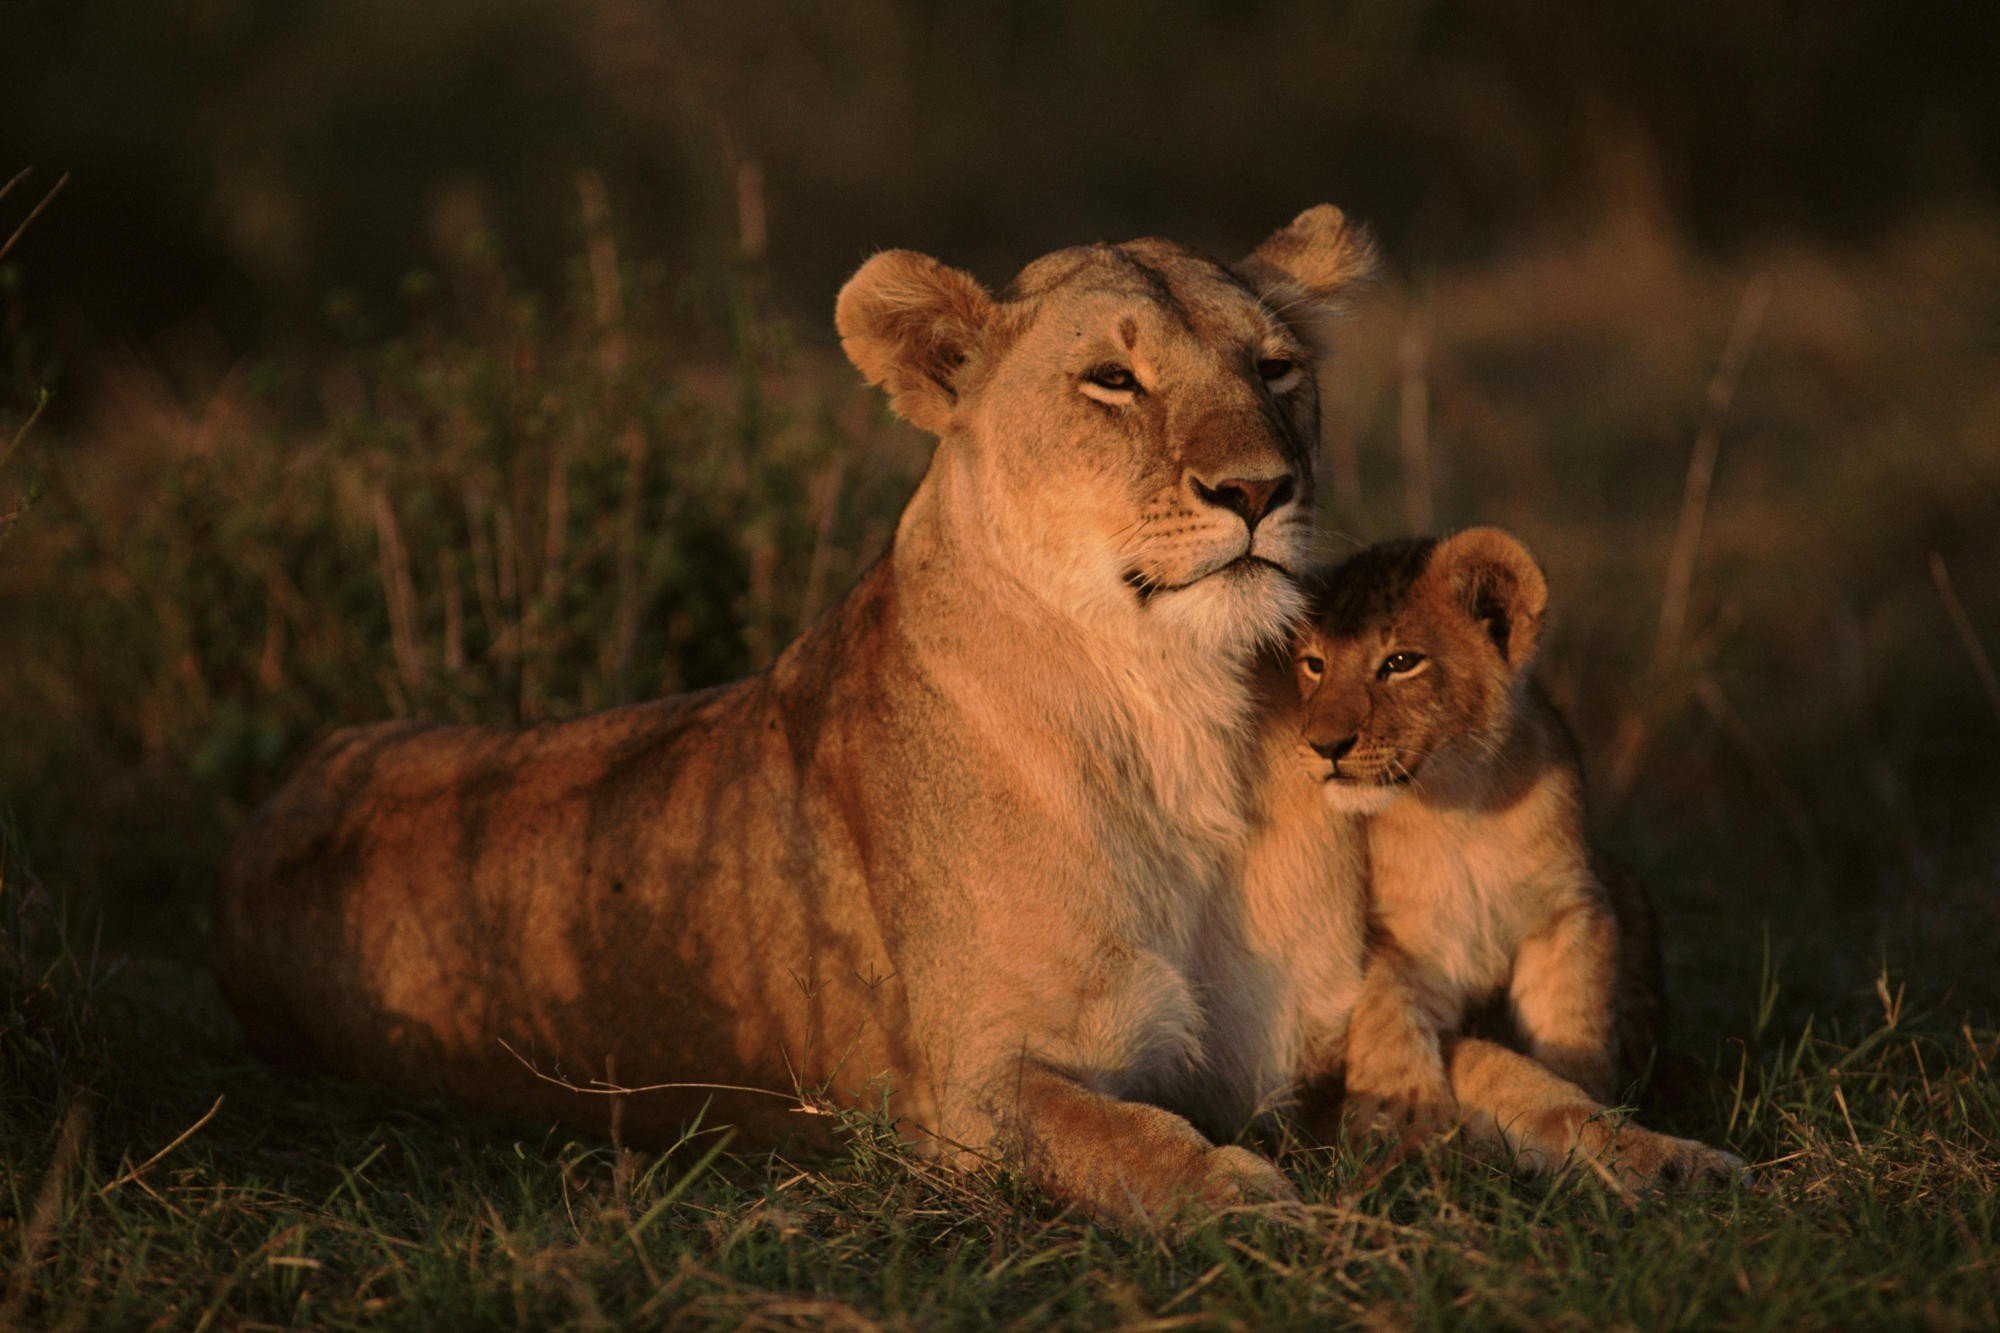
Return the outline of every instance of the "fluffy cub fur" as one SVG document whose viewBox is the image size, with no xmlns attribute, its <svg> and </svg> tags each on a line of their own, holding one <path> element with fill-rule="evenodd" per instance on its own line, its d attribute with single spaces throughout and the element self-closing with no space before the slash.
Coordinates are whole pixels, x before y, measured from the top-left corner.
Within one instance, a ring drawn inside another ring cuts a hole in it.
<svg viewBox="0 0 2000 1333">
<path fill-rule="evenodd" d="M 1294 643 L 1293 668 L 1302 699 L 1304 740 L 1326 765 L 1323 790 L 1329 806 L 1366 817 L 1370 883 L 1369 955 L 1351 1029 L 1346 1073 L 1350 1113 L 1356 1121 L 1443 1121 L 1453 1112 L 1441 1038 L 1502 997 L 1515 1034 L 1537 1060 L 1599 1101 L 1610 1101 L 1651 1052 L 1659 1017 L 1659 969 L 1652 915 L 1635 883 L 1602 875 L 1584 834 L 1584 789 L 1574 744 L 1560 715 L 1529 674 L 1546 610 L 1546 580 L 1529 551 L 1504 531 L 1483 527 L 1444 540 L 1408 539 L 1373 546 L 1313 580 L 1313 618 Z"/>
</svg>

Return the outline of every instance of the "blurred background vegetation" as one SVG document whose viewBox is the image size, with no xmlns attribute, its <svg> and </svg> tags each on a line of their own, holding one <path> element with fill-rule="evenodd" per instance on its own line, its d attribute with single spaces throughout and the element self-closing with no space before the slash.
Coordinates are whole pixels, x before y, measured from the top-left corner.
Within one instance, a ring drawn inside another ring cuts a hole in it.
<svg viewBox="0 0 2000 1333">
<path fill-rule="evenodd" d="M 0 449 L 50 400 L 1 472 L 0 535 L 0 797 L 39 877 L 104 917 L 110 939 L 191 956 L 227 839 L 303 748 L 338 724 L 394 714 L 527 721 L 719 681 L 765 663 L 878 553 L 927 453 L 840 361 L 829 324 L 837 284 L 873 247 L 917 246 L 1001 283 L 1026 259 L 1074 241 L 1160 233 L 1233 255 L 1310 203 L 1331 199 L 1376 228 L 1392 263 L 1327 374 L 1326 521 L 1344 539 L 1492 521 L 1517 529 L 1549 563 L 1560 615 L 1544 669 L 1583 734 L 1610 843 L 1647 873 L 1666 905 L 1675 978 L 1712 1038 L 1757 1004 L 1763 937 L 1801 1004 L 1862 1003 L 1883 960 L 1953 1007 L 1994 1003 L 1986 946 L 2000 928 L 2000 686 L 2000 254 L 2000 10 L 1985 4 L 1846 5 L 1244 0 L 733 3 L 26 0 L 0 8 L 0 179 L 34 168 L 0 203 L 0 242 L 66 172 L 68 182 L 0 264 Z"/>
</svg>

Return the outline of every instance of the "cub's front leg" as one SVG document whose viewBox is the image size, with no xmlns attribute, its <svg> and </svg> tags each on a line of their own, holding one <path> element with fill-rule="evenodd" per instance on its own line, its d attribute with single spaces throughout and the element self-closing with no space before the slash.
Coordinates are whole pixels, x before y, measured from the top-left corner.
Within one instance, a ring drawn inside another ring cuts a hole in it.
<svg viewBox="0 0 2000 1333">
<path fill-rule="evenodd" d="M 1596 897 L 1563 912 L 1545 929 L 1524 942 L 1517 955 L 1509 994 L 1516 1024 L 1533 1057 L 1557 1075 L 1583 1089 L 1593 1100 L 1608 1104 L 1616 1095 L 1617 1054 L 1615 1032 L 1620 928 L 1608 905 Z"/>
<path fill-rule="evenodd" d="M 1393 947 L 1384 945 L 1370 954 L 1349 1031 L 1347 1049 L 1345 1119 L 1350 1126 L 1396 1133 L 1406 1128 L 1435 1129 L 1451 1122 L 1455 1116 L 1454 1099 L 1441 1052 L 1439 1033 L 1406 970 L 1406 959 Z"/>
<path fill-rule="evenodd" d="M 1447 1043 L 1446 1061 L 1464 1127 L 1471 1138 L 1498 1145 L 1512 1154 L 1516 1168 L 1528 1174 L 1545 1174 L 1574 1159 L 1593 1163 L 1622 1184 L 1634 1188 L 1721 1183 L 1742 1180 L 1747 1167 L 1739 1157 L 1692 1140 L 1663 1135 L 1624 1120 L 1534 1060 L 1502 1046 L 1458 1036 Z"/>
</svg>

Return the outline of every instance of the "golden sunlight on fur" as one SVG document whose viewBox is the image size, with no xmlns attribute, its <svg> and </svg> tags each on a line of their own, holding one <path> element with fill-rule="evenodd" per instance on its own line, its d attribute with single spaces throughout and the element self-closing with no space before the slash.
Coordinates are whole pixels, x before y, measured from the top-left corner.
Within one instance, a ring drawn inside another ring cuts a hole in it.
<svg viewBox="0 0 2000 1333">
<path fill-rule="evenodd" d="M 636 1142 L 669 1140 L 702 1107 L 766 1140 L 809 1135 L 827 1119 L 799 1113 L 799 1095 L 888 1108 L 910 1136 L 952 1160 L 1010 1159 L 1055 1194 L 1104 1216 L 1132 1217 L 1291 1192 L 1270 1162 L 1203 1134 L 1234 1134 L 1264 1091 L 1246 1086 L 1234 1048 L 1273 1025 L 1261 1009 L 1216 1001 L 1244 964 L 1240 866 L 1251 817 L 1252 653 L 1283 637 L 1309 548 L 1318 405 L 1311 355 L 1318 322 L 1366 263 L 1366 244 L 1333 208 L 1308 211 L 1236 268 L 1159 239 L 1067 249 L 1034 262 L 1001 294 L 926 256 L 892 251 L 871 258 L 841 292 L 835 317 L 848 356 L 939 444 L 885 557 L 769 670 L 732 686 L 523 730 L 390 724 L 340 732 L 309 757 L 248 828 L 235 851 L 217 914 L 217 973 L 257 1048 L 494 1110 L 606 1128 L 609 1102 L 562 1083 L 685 1084 L 625 1098 L 622 1131 Z"/>
<path fill-rule="evenodd" d="M 768 670 L 733 685 L 523 730 L 396 723 L 346 730 L 325 742 L 260 811 L 235 848 L 216 914 L 216 972 L 256 1048 L 489 1110 L 606 1129 L 614 1100 L 573 1086 L 615 1081 L 629 1140 L 666 1142 L 698 1111 L 766 1141 L 813 1136 L 830 1122 L 801 1103 L 885 1108 L 911 1140 L 951 1162 L 1009 1161 L 1052 1194 L 1101 1217 L 1131 1220 L 1292 1194 L 1274 1163 L 1228 1140 L 1337 1070 L 1362 967 L 1363 852 L 1354 822 L 1327 818 L 1295 756 L 1298 716 L 1264 669 L 1297 613 L 1309 549 L 1322 325 L 1369 263 L 1366 244 L 1335 209 L 1312 208 L 1234 267 L 1161 239 L 1066 249 L 1031 263 L 999 294 L 929 257 L 894 250 L 872 257 L 840 292 L 835 321 L 851 361 L 939 444 L 884 557 Z M 1528 1060 L 1496 1048 L 1468 1049 L 1460 1105 L 1554 1161 L 1576 1148 L 1575 1099 L 1519 1079 Z"/>
</svg>

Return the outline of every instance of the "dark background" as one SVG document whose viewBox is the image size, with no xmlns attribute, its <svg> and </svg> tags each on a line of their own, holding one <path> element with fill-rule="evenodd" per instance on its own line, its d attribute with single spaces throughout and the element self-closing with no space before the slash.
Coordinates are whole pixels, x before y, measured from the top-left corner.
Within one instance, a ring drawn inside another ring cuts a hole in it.
<svg viewBox="0 0 2000 1333">
<path fill-rule="evenodd" d="M 1324 197 L 1371 221 L 1405 271 L 1482 259 L 1528 235 L 1584 228 L 1606 208 L 1641 194 L 1702 250 L 1725 255 L 1778 235 L 1862 244 L 1921 209 L 1988 209 L 2000 171 L 2000 11 L 1981 3 L 1799 5 L 1766 0 L 1616 4 L 1164 0 L 1152 3 L 699 0 L 683 4 L 200 0 L 158 4 L 17 0 L 0 9 L 0 163 L 73 173 L 63 208 L 39 234 L 23 277 L 29 316 L 67 363 L 116 349 L 204 337 L 235 357 L 320 334 L 327 294 L 350 289 L 385 310 L 408 271 L 434 262 L 430 226 L 441 195 L 475 190 L 522 281 L 553 289 L 575 245 L 574 171 L 592 166 L 612 182 L 624 251 L 696 268 L 726 253 L 736 228 L 733 172 L 746 161 L 763 168 L 773 286 L 820 335 L 837 281 L 874 247 L 900 243 L 955 257 L 997 282 L 1025 258 L 1078 239 L 1160 233 L 1228 250 Z"/>
</svg>

